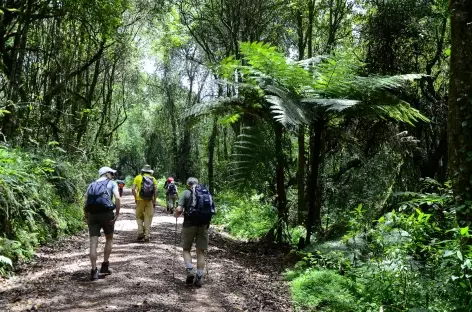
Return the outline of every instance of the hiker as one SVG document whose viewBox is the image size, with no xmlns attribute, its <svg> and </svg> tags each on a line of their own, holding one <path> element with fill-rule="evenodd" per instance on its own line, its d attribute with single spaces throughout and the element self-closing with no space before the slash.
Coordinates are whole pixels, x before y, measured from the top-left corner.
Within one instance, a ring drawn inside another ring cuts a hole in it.
<svg viewBox="0 0 472 312">
<path fill-rule="evenodd" d="M 183 255 L 186 271 L 186 284 L 193 284 L 197 287 L 201 287 L 204 272 L 205 262 L 205 252 L 208 248 L 208 230 L 212 216 L 215 212 L 215 206 L 211 194 L 204 186 L 199 184 L 197 178 L 191 177 L 187 180 L 187 190 L 183 191 L 179 200 L 179 204 L 174 214 L 177 219 L 183 212 L 184 219 L 181 236 L 181 243 L 183 250 Z M 190 253 L 194 240 L 195 242 L 197 257 L 197 268 L 196 275 L 193 269 L 191 253 Z"/>
<path fill-rule="evenodd" d="M 150 228 L 152 223 L 153 213 L 157 198 L 157 181 L 152 175 L 153 171 L 149 165 L 145 165 L 142 169 L 140 174 L 135 177 L 132 192 L 134 196 L 136 205 L 136 218 L 138 226 L 138 241 L 142 241 L 149 242 Z"/>
<path fill-rule="evenodd" d="M 120 197 L 117 184 L 112 180 L 113 175 L 116 171 L 108 167 L 103 167 L 99 169 L 99 179 L 91 183 L 88 187 L 85 200 L 84 213 L 88 226 L 90 238 L 90 259 L 92 267 L 91 272 L 91 280 L 94 281 L 99 278 L 99 273 L 104 274 L 111 274 L 112 270 L 109 267 L 109 259 L 112 249 L 114 226 L 120 212 Z M 98 241 L 101 229 L 103 229 L 106 241 L 104 251 L 104 259 L 99 272 L 96 266 Z M 116 207 L 116 213 L 112 212 Z"/>
<path fill-rule="evenodd" d="M 178 197 L 178 191 L 173 178 L 169 177 L 166 182 L 167 182 L 166 193 L 166 201 L 167 211 L 173 213 L 177 203 Z"/>
<path fill-rule="evenodd" d="M 125 185 L 125 181 L 123 179 L 119 179 L 118 181 L 117 179 L 118 190 L 119 188 L 119 193 L 120 197 L 122 197 L 123 191 Z"/>
<path fill-rule="evenodd" d="M 165 182 L 164 184 L 164 188 L 167 189 L 167 187 L 169 184 L 172 179 L 173 181 L 173 178 L 172 177 L 168 177 Z"/>
</svg>

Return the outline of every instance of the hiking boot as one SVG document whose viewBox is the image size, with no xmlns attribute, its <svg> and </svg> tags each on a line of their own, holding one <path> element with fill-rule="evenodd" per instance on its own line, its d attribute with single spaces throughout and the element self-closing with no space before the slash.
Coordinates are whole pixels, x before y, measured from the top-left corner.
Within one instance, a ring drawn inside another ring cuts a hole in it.
<svg viewBox="0 0 472 312">
<path fill-rule="evenodd" d="M 144 234 L 138 234 L 137 240 L 140 241 L 142 241 L 144 238 Z"/>
<path fill-rule="evenodd" d="M 92 268 L 91 273 L 91 281 L 94 281 L 99 279 L 99 273 L 97 267 L 94 271 Z"/>
<path fill-rule="evenodd" d="M 149 237 L 145 237 L 144 240 L 144 242 L 149 242 L 150 240 L 150 238 Z"/>
<path fill-rule="evenodd" d="M 194 282 L 195 274 L 193 270 L 194 269 L 191 269 L 187 268 L 186 271 L 186 284 L 192 284 Z"/>
<path fill-rule="evenodd" d="M 195 277 L 195 279 L 194 283 L 195 287 L 199 288 L 202 287 L 202 282 L 203 276 L 201 276 L 197 274 Z"/>
<path fill-rule="evenodd" d="M 109 267 L 109 262 L 107 261 L 108 262 L 103 262 L 101 266 L 100 273 L 104 274 L 108 274 L 108 275 L 112 274 L 112 270 Z"/>
</svg>

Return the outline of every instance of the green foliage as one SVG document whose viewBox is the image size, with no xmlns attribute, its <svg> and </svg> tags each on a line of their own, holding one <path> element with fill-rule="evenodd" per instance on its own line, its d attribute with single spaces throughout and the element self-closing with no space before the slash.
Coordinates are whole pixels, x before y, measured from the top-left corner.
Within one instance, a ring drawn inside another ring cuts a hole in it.
<svg viewBox="0 0 472 312">
<path fill-rule="evenodd" d="M 471 291 L 470 285 L 466 282 L 472 254 L 466 244 L 468 233 L 468 228 L 457 229 L 454 215 L 448 211 L 451 198 L 449 189 L 431 180 L 426 180 L 424 184 L 432 193 L 402 193 L 398 196 L 405 196 L 409 199 L 401 203 L 399 211 L 393 211 L 381 217 L 373 227 L 360 205 L 352 215 L 350 225 L 351 230 L 345 237 L 345 242 L 350 249 L 356 250 L 354 265 L 347 275 L 363 286 L 363 291 L 360 295 L 363 303 L 382 305 L 389 308 L 403 310 L 424 308 L 430 311 L 450 311 L 461 306 Z"/>
<path fill-rule="evenodd" d="M 342 293 L 348 293 L 354 297 L 352 307 L 357 311 L 378 311 L 381 305 L 385 311 L 408 311 L 415 310 L 440 311 L 467 311 L 472 288 L 469 283 L 472 259 L 472 250 L 469 246 L 470 235 L 468 227 L 458 227 L 455 217 L 450 184 L 443 185 L 431 179 L 425 179 L 422 183 L 422 193 L 409 192 L 397 193 L 395 197 L 402 199 L 395 209 L 372 222 L 372 213 L 361 203 L 349 215 L 349 230 L 341 241 L 331 241 L 310 246 L 298 253 L 301 258 L 294 268 L 286 273 L 286 277 L 293 281 L 298 279 L 308 283 L 308 279 L 301 279 L 307 272 L 329 270 L 342 274 L 349 281 L 341 286 Z M 307 288 L 297 294 L 292 281 L 292 296 L 299 306 L 309 309 L 314 309 L 301 294 L 317 297 L 321 290 L 313 288 Z"/>
<path fill-rule="evenodd" d="M 327 270 L 320 270 L 310 269 L 296 276 L 291 272 L 286 273 L 286 277 L 291 280 L 290 287 L 292 297 L 297 307 L 301 311 L 359 311 L 356 307 L 356 299 L 351 290 L 352 284 L 349 280 L 333 271 Z"/>
<path fill-rule="evenodd" d="M 263 203 L 258 195 L 239 194 L 231 191 L 226 191 L 221 193 L 215 198 L 217 207 L 217 213 L 212 222 L 213 224 L 223 225 L 225 230 L 236 237 L 246 239 L 257 239 L 262 237 L 272 228 L 276 221 L 276 216 L 275 209 L 270 205 Z"/>
<path fill-rule="evenodd" d="M 267 99 L 271 104 L 277 120 L 285 124 L 305 124 L 310 120 L 318 119 L 320 112 L 327 111 L 340 112 L 346 110 L 346 114 L 370 114 L 411 124 L 419 120 L 428 121 L 419 111 L 413 108 L 407 103 L 397 98 L 392 92 L 404 88 L 407 82 L 419 79 L 423 75 L 410 74 L 384 77 L 380 76 L 363 77 L 358 75 L 363 65 L 351 51 L 337 53 L 332 56 L 323 58 L 322 62 L 316 62 L 306 69 L 274 52 L 271 46 L 257 44 L 242 45 L 242 51 L 252 67 L 249 71 L 265 81 L 260 85 L 268 94 Z M 271 58 L 272 64 L 263 57 Z M 351 108 L 357 110 L 351 112 Z"/>
<path fill-rule="evenodd" d="M 0 146 L 0 209 L 0 255 L 13 261 L 29 259 L 33 254 L 34 250 L 38 245 L 51 239 L 76 232 L 84 227 L 82 207 L 83 196 L 86 185 L 92 178 L 87 167 L 82 166 L 79 168 L 64 160 L 52 160 L 53 155 L 45 156 L 36 155 Z M 0 269 L 3 274 L 8 267 L 3 260 Z"/>
</svg>

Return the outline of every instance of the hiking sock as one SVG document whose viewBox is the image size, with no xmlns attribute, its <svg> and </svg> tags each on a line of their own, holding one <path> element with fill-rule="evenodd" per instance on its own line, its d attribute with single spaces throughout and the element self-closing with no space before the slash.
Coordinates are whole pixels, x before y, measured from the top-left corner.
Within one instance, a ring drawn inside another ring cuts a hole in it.
<svg viewBox="0 0 472 312">
<path fill-rule="evenodd" d="M 90 280 L 93 281 L 98 280 L 99 278 L 99 273 L 97 268 L 93 269 L 91 271 L 91 276 Z"/>
<path fill-rule="evenodd" d="M 188 262 L 190 263 L 185 263 L 186 270 L 187 269 L 188 269 L 192 270 L 193 268 L 193 267 L 192 263 Z"/>
<path fill-rule="evenodd" d="M 197 269 L 197 275 L 199 278 L 203 277 L 204 271 L 204 269 Z"/>
</svg>

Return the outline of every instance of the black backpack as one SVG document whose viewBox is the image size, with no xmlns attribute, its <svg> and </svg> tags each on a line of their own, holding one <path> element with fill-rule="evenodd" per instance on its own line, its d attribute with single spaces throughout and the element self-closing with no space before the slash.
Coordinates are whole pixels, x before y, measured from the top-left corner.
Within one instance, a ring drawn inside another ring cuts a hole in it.
<svg viewBox="0 0 472 312">
<path fill-rule="evenodd" d="M 103 181 L 96 181 L 91 183 L 88 188 L 87 192 L 86 211 L 91 212 L 95 212 L 106 211 L 115 209 L 115 206 L 112 200 L 112 198 L 108 192 L 107 187 L 111 181 L 107 179 Z"/>
<path fill-rule="evenodd" d="M 177 190 L 176 185 L 171 183 L 171 184 L 168 185 L 167 190 L 167 194 L 169 195 L 173 195 L 177 194 Z"/>
<path fill-rule="evenodd" d="M 191 190 L 191 200 L 192 202 L 190 206 L 185 212 L 186 217 L 192 224 L 197 226 L 210 224 L 212 217 L 215 213 L 215 206 L 213 201 L 212 196 L 205 186 L 201 185 L 197 185 L 194 189 Z"/>
<path fill-rule="evenodd" d="M 155 191 L 155 187 L 153 178 L 149 176 L 142 175 L 142 181 L 139 195 L 141 199 L 146 200 L 152 200 L 154 197 Z"/>
</svg>

